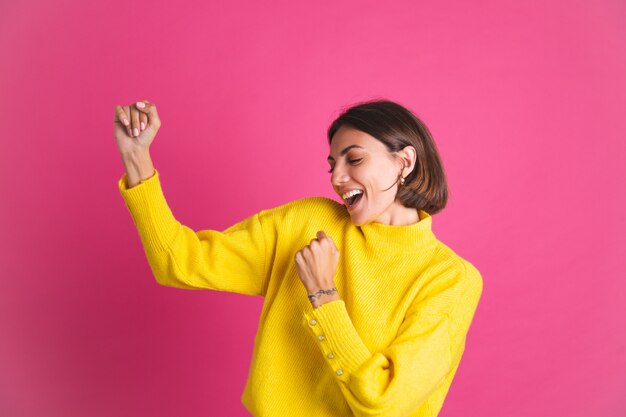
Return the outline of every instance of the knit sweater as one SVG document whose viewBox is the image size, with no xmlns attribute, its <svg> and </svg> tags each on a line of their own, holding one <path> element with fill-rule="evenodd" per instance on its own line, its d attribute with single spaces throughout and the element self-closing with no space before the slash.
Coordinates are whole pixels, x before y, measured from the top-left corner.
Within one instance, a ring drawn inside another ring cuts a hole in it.
<svg viewBox="0 0 626 417">
<path fill-rule="evenodd" d="M 248 378 L 240 401 L 256 417 L 335 416 L 433 417 L 438 415 L 464 352 L 466 337 L 482 292 L 482 277 L 475 267 L 437 239 L 432 230 L 432 216 L 419 209 L 419 222 L 399 227 L 375 222 L 359 226 L 354 225 L 344 205 L 326 197 L 307 197 L 259 212 L 224 230 L 194 230 L 178 222 L 167 204 L 160 182 L 159 171 L 155 169 L 153 176 L 128 189 L 125 173 L 118 182 L 119 189 L 136 227 L 154 277 L 160 285 L 189 289 L 207 289 L 262 296 L 264 300 Z M 318 230 L 324 230 L 334 241 L 341 255 L 334 280 L 340 298 L 313 309 L 295 266 L 295 254 L 314 238 Z"/>
</svg>

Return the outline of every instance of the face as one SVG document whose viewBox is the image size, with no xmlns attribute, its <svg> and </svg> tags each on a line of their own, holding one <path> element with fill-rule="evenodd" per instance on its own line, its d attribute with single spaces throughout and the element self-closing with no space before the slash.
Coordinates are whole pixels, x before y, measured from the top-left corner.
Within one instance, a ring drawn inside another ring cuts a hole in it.
<svg viewBox="0 0 626 417">
<path fill-rule="evenodd" d="M 383 143 L 366 133 L 345 125 L 339 128 L 332 139 L 328 161 L 331 169 L 331 183 L 336 193 L 341 197 L 349 212 L 353 223 L 358 226 L 372 222 L 394 225 L 411 224 L 420 220 L 416 209 L 405 207 L 395 199 L 399 184 L 399 175 L 406 177 L 412 170 L 415 163 L 415 149 L 409 145 L 395 155 L 388 151 Z M 354 201 L 345 194 L 355 190 L 360 190 L 361 194 Z"/>
</svg>

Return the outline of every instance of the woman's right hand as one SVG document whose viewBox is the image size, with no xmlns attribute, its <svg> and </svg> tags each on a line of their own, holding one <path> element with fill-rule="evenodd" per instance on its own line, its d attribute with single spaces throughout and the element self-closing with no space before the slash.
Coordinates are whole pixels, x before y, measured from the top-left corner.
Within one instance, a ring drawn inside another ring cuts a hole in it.
<svg viewBox="0 0 626 417">
<path fill-rule="evenodd" d="M 141 152 L 149 152 L 149 148 L 153 140 L 161 125 L 155 104 L 151 103 L 146 100 L 145 100 L 125 106 L 116 105 L 115 109 L 114 126 L 114 132 L 119 151 L 122 155 L 126 155 Z M 144 108 L 140 108 L 141 104 L 143 104 Z"/>
</svg>

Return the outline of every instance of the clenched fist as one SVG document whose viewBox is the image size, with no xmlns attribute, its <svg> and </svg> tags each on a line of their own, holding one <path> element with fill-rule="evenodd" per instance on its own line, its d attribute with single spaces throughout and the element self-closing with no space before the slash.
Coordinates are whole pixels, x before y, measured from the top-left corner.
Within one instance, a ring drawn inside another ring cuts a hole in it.
<svg viewBox="0 0 626 417">
<path fill-rule="evenodd" d="M 340 254 L 333 240 L 322 231 L 317 231 L 317 238 L 311 240 L 310 245 L 306 246 L 296 253 L 295 260 L 297 271 L 302 282 L 309 295 L 314 295 L 314 297 L 309 297 L 314 307 L 318 307 L 327 302 L 339 299 L 334 283 L 334 278 L 337 268 Z"/>
<path fill-rule="evenodd" d="M 114 124 L 114 132 L 119 151 L 123 155 L 139 152 L 148 151 L 153 140 L 161 125 L 157 110 L 156 105 L 145 100 L 125 106 L 116 105 L 115 109 Z"/>
</svg>

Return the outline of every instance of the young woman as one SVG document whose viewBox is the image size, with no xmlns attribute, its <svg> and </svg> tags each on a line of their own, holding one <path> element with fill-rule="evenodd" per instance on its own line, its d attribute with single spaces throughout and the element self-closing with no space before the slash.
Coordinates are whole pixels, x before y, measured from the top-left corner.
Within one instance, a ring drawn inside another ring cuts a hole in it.
<svg viewBox="0 0 626 417">
<path fill-rule="evenodd" d="M 158 284 L 180 288 L 211 289 L 265 297 L 249 373 L 241 401 L 254 416 L 434 416 L 438 415 L 464 352 L 466 337 L 484 287 L 478 270 L 434 236 L 431 215 L 446 207 L 447 189 L 444 171 L 434 142 L 426 126 L 404 106 L 387 100 L 375 100 L 354 105 L 343 112 L 328 128 L 330 183 L 345 204 L 323 197 L 307 197 L 259 212 L 222 231 L 192 229 L 177 221 L 166 202 L 159 176 L 150 159 L 149 148 L 161 124 L 155 105 L 146 100 L 115 109 L 115 134 L 126 172 L 117 184 L 140 235 L 150 265 Z"/>
</svg>

